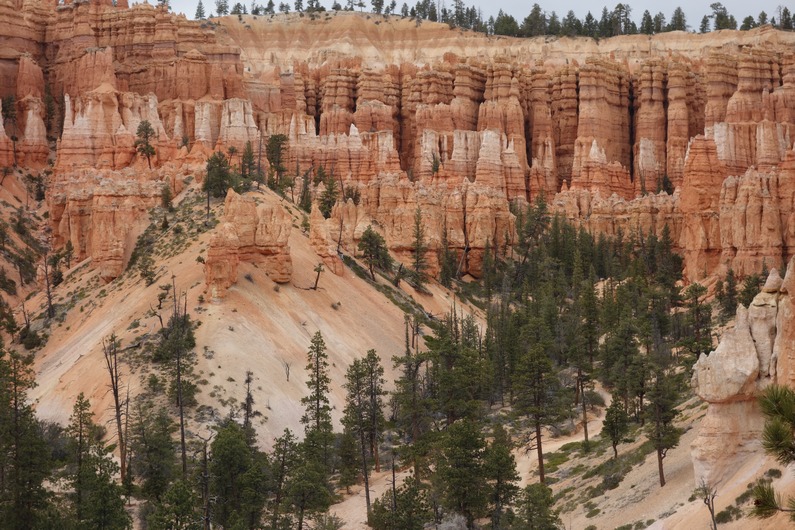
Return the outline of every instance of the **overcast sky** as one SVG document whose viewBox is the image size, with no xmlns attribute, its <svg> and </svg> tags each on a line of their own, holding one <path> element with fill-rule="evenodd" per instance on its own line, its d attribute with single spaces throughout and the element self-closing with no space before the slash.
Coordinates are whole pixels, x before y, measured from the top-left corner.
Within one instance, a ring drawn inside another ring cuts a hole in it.
<svg viewBox="0 0 795 530">
<path fill-rule="evenodd" d="M 677 5 L 681 5 L 687 17 L 688 25 L 693 29 L 697 29 L 703 16 L 712 12 L 710 8 L 711 0 L 690 0 L 672 3 L 647 0 L 633 0 L 628 3 L 632 9 L 631 18 L 639 24 L 643 12 L 648 9 L 652 16 L 661 10 L 668 20 Z M 756 18 L 760 11 L 765 11 L 769 18 L 774 17 L 778 18 L 778 9 L 791 3 L 778 0 L 763 0 L 750 3 L 746 0 L 723 0 L 723 4 L 731 15 L 737 19 L 739 25 L 746 16 L 751 15 Z M 514 16 L 520 24 L 522 20 L 529 12 L 535 0 L 463 0 L 466 5 L 478 5 L 481 9 L 485 20 L 490 16 L 496 16 L 499 10 Z M 570 10 L 574 11 L 578 18 L 583 19 L 589 10 L 598 20 L 604 5 L 611 11 L 618 1 L 613 3 L 576 0 L 561 2 L 548 0 L 537 2 L 547 12 L 556 11 L 561 18 Z M 171 7 L 176 12 L 184 12 L 190 19 L 194 16 L 198 0 L 171 0 Z M 215 12 L 215 0 L 203 0 L 206 13 Z M 334 0 L 321 0 L 321 4 L 329 9 Z M 287 1 L 292 7 L 294 0 L 274 0 L 277 7 L 281 1 Z M 398 10 L 402 5 L 404 0 L 397 0 Z M 251 0 L 243 1 L 249 9 Z M 452 0 L 447 0 L 445 5 L 452 6 Z M 229 0 L 230 7 L 238 0 Z M 409 7 L 417 3 L 406 1 Z M 789 4 L 789 9 L 793 12 L 793 6 Z M 266 4 L 267 0 L 256 2 Z M 345 0 L 338 0 L 344 6 Z M 369 0 L 365 0 L 369 8 Z"/>
</svg>

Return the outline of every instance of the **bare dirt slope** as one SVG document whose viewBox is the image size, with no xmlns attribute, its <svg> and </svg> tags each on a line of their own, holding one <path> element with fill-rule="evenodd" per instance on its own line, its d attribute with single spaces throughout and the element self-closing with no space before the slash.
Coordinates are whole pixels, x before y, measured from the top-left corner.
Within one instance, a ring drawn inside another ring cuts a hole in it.
<svg viewBox="0 0 795 530">
<path fill-rule="evenodd" d="M 305 366 L 307 349 L 314 333 L 320 330 L 326 342 L 331 368 L 333 416 L 338 421 L 344 405 L 344 373 L 353 359 L 374 348 L 380 355 L 389 381 L 393 378 L 391 358 L 404 350 L 404 312 L 392 302 L 347 268 L 342 278 L 328 272 L 322 273 L 318 290 L 310 290 L 315 278 L 314 267 L 320 260 L 295 222 L 290 241 L 294 272 L 291 283 L 277 286 L 255 265 L 241 263 L 237 282 L 222 300 L 210 300 L 205 290 L 203 265 L 195 260 L 206 251 L 210 233 L 202 233 L 184 252 L 157 262 L 158 278 L 152 286 L 146 286 L 134 270 L 105 286 L 85 262 L 66 273 L 66 281 L 55 290 L 55 299 L 70 307 L 62 323 L 53 326 L 47 345 L 35 355 L 38 386 L 32 393 L 42 418 L 66 423 L 77 393 L 85 392 L 101 422 L 110 418 L 110 400 L 100 341 L 115 332 L 125 348 L 138 343 L 141 336 L 158 332 L 159 320 L 147 312 L 157 305 L 158 286 L 175 281 L 177 290 L 187 292 L 187 305 L 194 319 L 201 323 L 196 331 L 197 375 L 202 382 L 199 403 L 213 407 L 221 416 L 236 408 L 244 396 L 243 383 L 247 369 L 254 373 L 253 391 L 257 409 L 267 418 L 258 428 L 262 445 L 266 446 L 287 427 L 301 434 L 303 430 L 299 420 L 303 410 L 299 400 L 307 394 Z M 440 315 L 450 310 L 454 302 L 449 292 L 433 286 L 430 294 L 413 294 L 416 300 L 427 305 L 427 313 Z M 128 378 L 134 396 L 147 370 L 136 367 L 136 377 Z M 254 192 L 261 200 L 280 201 L 276 196 L 266 191 Z M 41 294 L 29 303 L 29 307 L 43 307 L 44 298 Z M 457 301 L 458 310 L 475 310 Z M 170 316 L 170 310 L 163 310 L 164 318 Z"/>
</svg>

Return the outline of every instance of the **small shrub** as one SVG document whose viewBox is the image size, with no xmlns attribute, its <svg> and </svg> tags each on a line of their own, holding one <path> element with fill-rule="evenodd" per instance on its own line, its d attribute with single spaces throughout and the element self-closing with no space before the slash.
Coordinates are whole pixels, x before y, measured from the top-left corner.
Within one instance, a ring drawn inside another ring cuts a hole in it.
<svg viewBox="0 0 795 530">
<path fill-rule="evenodd" d="M 598 515 L 601 511 L 599 508 L 595 508 L 586 513 L 586 518 L 592 518 Z"/>
<path fill-rule="evenodd" d="M 776 479 L 781 478 L 782 474 L 781 470 L 780 470 L 776 468 L 770 468 L 764 475 L 772 479 Z"/>
<path fill-rule="evenodd" d="M 20 340 L 26 350 L 32 350 L 42 345 L 44 341 L 36 330 L 31 330 L 29 326 L 25 326 L 20 332 Z"/>
</svg>

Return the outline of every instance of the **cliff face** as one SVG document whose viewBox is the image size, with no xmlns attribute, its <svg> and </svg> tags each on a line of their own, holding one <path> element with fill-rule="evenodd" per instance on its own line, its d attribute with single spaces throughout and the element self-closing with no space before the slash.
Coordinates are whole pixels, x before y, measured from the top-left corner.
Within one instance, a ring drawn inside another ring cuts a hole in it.
<svg viewBox="0 0 795 530">
<path fill-rule="evenodd" d="M 104 195 L 104 189 L 83 176 L 96 170 L 120 189 L 137 190 L 144 181 L 176 183 L 175 175 L 201 170 L 212 150 L 244 147 L 278 133 L 288 136 L 284 165 L 292 176 L 322 169 L 346 189 L 359 191 L 359 205 L 339 205 L 332 219 L 312 231 L 318 248 L 334 246 L 326 261 L 334 262 L 338 244 L 352 252 L 365 222 L 379 224 L 392 251 L 403 260 L 411 258 L 411 226 L 417 205 L 422 211 L 433 274 L 444 239 L 461 259 L 463 271 L 478 276 L 485 247 L 501 249 L 514 238 L 514 219 L 508 204 L 524 205 L 542 195 L 569 218 L 599 232 L 633 234 L 658 231 L 667 224 L 686 261 L 686 275 L 693 280 L 731 266 L 741 275 L 781 264 L 795 253 L 795 224 L 792 183 L 795 173 L 795 35 L 767 29 L 700 36 L 678 33 L 614 38 L 597 43 L 587 39 L 506 39 L 450 30 L 444 25 L 386 17 L 371 21 L 352 13 L 328 13 L 314 20 L 299 16 L 231 17 L 198 23 L 145 4 L 132 7 L 96 0 L 54 6 L 32 1 L 0 0 L 1 35 L 8 43 L 0 55 L 0 96 L 14 95 L 18 119 L 0 128 L 0 165 L 44 166 L 50 153 L 48 138 L 56 140 L 52 223 L 61 243 L 69 238 L 102 268 L 111 254 L 94 246 L 91 223 L 63 222 L 65 197 Z M 137 126 L 148 119 L 156 133 L 152 174 L 134 147 Z M 121 229 L 106 235 L 126 250 L 128 235 Z M 80 217 L 92 218 L 95 201 L 82 198 Z M 140 191 L 141 205 L 152 203 L 150 192 Z M 309 190 L 317 198 L 322 186 Z"/>
<path fill-rule="evenodd" d="M 739 468 L 745 460 L 761 454 L 761 442 L 764 419 L 756 400 L 757 395 L 771 384 L 795 386 L 795 327 L 793 323 L 793 304 L 795 300 L 795 257 L 790 262 L 783 280 L 775 269 L 771 272 L 762 291 L 754 299 L 748 308 L 738 307 L 735 327 L 724 335 L 716 350 L 708 356 L 702 355 L 694 366 L 692 384 L 699 396 L 709 404 L 698 435 L 691 447 L 697 483 L 703 478 L 709 484 L 716 485 Z"/>
</svg>

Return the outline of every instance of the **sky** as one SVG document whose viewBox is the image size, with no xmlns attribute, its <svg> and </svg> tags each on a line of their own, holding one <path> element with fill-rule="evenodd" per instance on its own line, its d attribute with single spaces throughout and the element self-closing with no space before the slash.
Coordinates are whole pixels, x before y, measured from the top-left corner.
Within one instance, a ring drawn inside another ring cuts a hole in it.
<svg viewBox="0 0 795 530">
<path fill-rule="evenodd" d="M 597 2 L 582 0 L 571 0 L 563 2 L 551 0 L 464 0 L 465 6 L 475 5 L 481 8 L 484 19 L 496 15 L 500 10 L 515 17 L 519 23 L 526 17 L 535 1 L 548 13 L 554 10 L 562 18 L 569 10 L 573 10 L 579 19 L 583 19 L 589 10 L 598 20 L 604 5 L 610 10 L 619 2 Z M 693 29 L 697 29 L 703 16 L 712 12 L 709 6 L 715 0 L 690 0 L 679 2 L 666 2 L 646 0 L 633 0 L 626 3 L 632 8 L 631 18 L 639 25 L 643 12 L 648 9 L 653 16 L 662 10 L 668 20 L 676 6 L 680 4 L 686 15 L 688 25 Z M 789 5 L 789 1 L 773 0 L 755 1 L 750 6 L 746 0 L 723 0 L 729 14 L 735 17 L 739 25 L 746 16 L 751 15 L 756 18 L 760 11 L 765 11 L 769 18 L 774 17 L 778 18 L 778 8 L 787 5 L 792 12 L 795 6 Z M 172 11 L 184 13 L 188 18 L 193 18 L 198 0 L 171 0 Z M 215 0 L 203 0 L 206 13 L 215 12 Z M 398 10 L 405 1 L 411 7 L 416 1 L 397 0 Z M 329 9 L 334 0 L 321 0 L 321 4 Z M 283 1 L 288 2 L 292 7 L 294 0 L 273 0 L 277 6 Z M 252 0 L 241 0 L 249 7 Z M 229 0 L 230 7 L 238 0 Z M 452 0 L 447 0 L 446 5 L 452 5 Z M 258 0 L 258 3 L 267 3 L 267 0 Z M 338 0 L 344 6 L 345 0 Z M 370 1 L 364 0 L 368 7 Z"/>
</svg>

